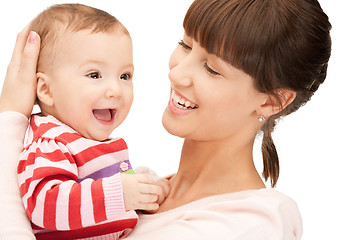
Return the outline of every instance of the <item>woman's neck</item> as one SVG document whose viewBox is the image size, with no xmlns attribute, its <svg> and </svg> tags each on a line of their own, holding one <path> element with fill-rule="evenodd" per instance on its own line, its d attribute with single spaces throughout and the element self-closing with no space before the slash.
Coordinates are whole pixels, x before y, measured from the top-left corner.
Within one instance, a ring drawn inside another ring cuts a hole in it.
<svg viewBox="0 0 360 240">
<path fill-rule="evenodd" d="M 172 179 L 170 195 L 160 207 L 159 212 L 165 211 L 185 204 L 209 196 L 234 192 L 245 190 L 263 188 L 265 186 L 254 165 L 252 157 L 252 153 L 253 141 L 240 147 L 231 145 L 224 142 L 197 142 L 190 140 L 185 140 L 183 146 L 179 168 L 177 175 Z"/>
</svg>

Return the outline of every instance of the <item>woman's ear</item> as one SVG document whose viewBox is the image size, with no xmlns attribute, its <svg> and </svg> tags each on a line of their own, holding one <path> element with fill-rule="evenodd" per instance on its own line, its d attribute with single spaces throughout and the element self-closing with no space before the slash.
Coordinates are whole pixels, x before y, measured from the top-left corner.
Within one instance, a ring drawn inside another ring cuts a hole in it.
<svg viewBox="0 0 360 240">
<path fill-rule="evenodd" d="M 44 104 L 48 106 L 53 106 L 54 102 L 53 101 L 52 95 L 50 89 L 49 83 L 49 79 L 47 75 L 43 73 L 39 72 L 37 74 L 37 96 L 40 102 L 40 103 Z"/>
<path fill-rule="evenodd" d="M 278 113 L 284 109 L 290 104 L 292 103 L 296 96 L 296 92 L 294 90 L 286 89 L 279 89 L 276 91 L 278 98 L 274 97 L 276 96 L 268 95 L 268 96 L 267 100 L 263 103 L 257 111 L 258 116 L 262 116 L 266 118 L 270 118 L 269 117 Z"/>
</svg>

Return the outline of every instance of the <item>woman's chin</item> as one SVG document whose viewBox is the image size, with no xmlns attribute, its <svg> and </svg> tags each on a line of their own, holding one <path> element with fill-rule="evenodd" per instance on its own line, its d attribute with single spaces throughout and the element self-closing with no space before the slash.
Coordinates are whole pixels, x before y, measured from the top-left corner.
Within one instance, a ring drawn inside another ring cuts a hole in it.
<svg viewBox="0 0 360 240">
<path fill-rule="evenodd" d="M 173 133 L 173 127 L 171 127 L 172 124 L 170 123 L 168 119 L 169 119 L 169 115 L 168 117 L 166 111 L 168 110 L 165 110 L 163 114 L 162 120 L 162 124 L 165 130 L 169 133 L 176 136 L 178 136 Z"/>
<path fill-rule="evenodd" d="M 169 134 L 182 138 L 184 138 L 184 131 L 181 129 L 182 125 L 183 124 L 180 124 L 171 117 L 168 111 L 170 110 L 166 109 L 163 114 L 162 120 L 162 124 L 164 128 Z"/>
</svg>

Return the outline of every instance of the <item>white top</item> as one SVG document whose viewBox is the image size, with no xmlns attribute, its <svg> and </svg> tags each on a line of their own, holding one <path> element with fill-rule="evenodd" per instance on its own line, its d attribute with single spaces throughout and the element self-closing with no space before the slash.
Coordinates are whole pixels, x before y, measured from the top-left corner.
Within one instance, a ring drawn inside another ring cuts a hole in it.
<svg viewBox="0 0 360 240">
<path fill-rule="evenodd" d="M 271 240 L 278 240 L 282 239 L 290 240 L 301 239 L 302 233 L 302 221 L 296 204 L 293 200 L 273 189 L 261 189 L 238 192 L 207 197 L 166 212 L 152 215 L 139 215 L 139 223 L 127 239 L 163 239 L 180 240 L 216 239 L 233 240 L 237 239 L 246 240 L 258 240 L 262 239 Z"/>
<path fill-rule="evenodd" d="M 137 226 L 127 239 L 156 240 L 164 239 L 169 240 L 216 239 L 233 240 L 231 239 L 252 240 L 264 239 L 269 240 L 286 240 L 301 239 L 302 231 L 302 221 L 296 203 L 291 199 L 273 189 L 262 189 L 238 192 L 207 197 L 166 212 L 152 215 L 139 215 L 139 222 Z M 21 201 L 17 183 L 16 165 L 18 157 L 23 146 L 23 140 L 28 123 L 27 118 L 21 114 L 13 112 L 0 113 L 0 190 L 0 239 L 7 240 L 22 240 L 35 239 Z"/>
</svg>

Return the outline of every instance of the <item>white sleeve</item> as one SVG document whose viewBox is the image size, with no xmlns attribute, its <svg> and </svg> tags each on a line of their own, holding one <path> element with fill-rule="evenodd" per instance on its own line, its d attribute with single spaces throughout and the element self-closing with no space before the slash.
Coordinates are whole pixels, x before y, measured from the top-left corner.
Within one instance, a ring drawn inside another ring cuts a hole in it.
<svg viewBox="0 0 360 240">
<path fill-rule="evenodd" d="M 17 168 L 18 158 L 23 146 L 23 142 L 28 124 L 28 119 L 22 114 L 15 112 L 1 112 L 0 117 L 0 194 L 0 239 L 7 240 L 24 240 L 35 239 L 31 229 L 30 223 L 25 212 L 21 199 L 17 179 Z"/>
</svg>

